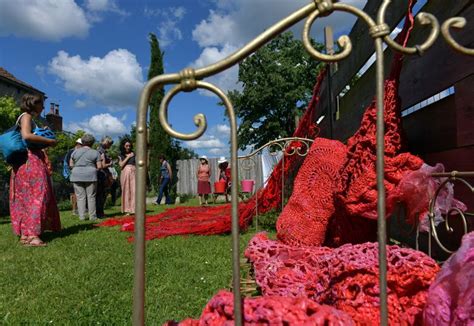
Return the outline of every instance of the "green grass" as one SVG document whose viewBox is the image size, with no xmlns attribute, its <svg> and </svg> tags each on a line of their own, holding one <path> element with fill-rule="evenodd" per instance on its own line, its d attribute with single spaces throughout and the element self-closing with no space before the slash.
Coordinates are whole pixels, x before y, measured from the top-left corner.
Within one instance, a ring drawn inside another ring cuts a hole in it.
<svg viewBox="0 0 474 326">
<path fill-rule="evenodd" d="M 28 248 L 20 245 L 17 237 L 13 235 L 8 217 L 0 217 L 0 324 L 11 325 L 27 324 L 42 325 L 48 324 L 67 325 L 126 325 L 131 324 L 133 275 L 133 245 L 127 242 L 128 232 L 119 232 L 116 228 L 97 228 L 90 222 L 80 222 L 77 217 L 65 211 L 60 213 L 63 229 L 59 234 L 48 233 L 42 238 L 48 242 L 48 246 L 43 248 Z M 146 318 L 148 324 L 157 325 L 169 320 L 181 320 L 188 317 L 197 318 L 208 300 L 220 289 L 229 288 L 231 281 L 231 266 L 230 235 L 215 236 L 201 236 L 171 237 L 147 242 L 146 264 L 147 268 L 146 291 Z M 241 250 L 243 251 L 254 232 L 249 231 L 241 236 Z M 119 212 L 119 207 L 114 207 L 106 211 L 107 216 L 113 216 Z M 149 206 L 147 214 L 163 211 L 161 207 Z M 195 203 L 192 199 L 187 205 Z"/>
</svg>

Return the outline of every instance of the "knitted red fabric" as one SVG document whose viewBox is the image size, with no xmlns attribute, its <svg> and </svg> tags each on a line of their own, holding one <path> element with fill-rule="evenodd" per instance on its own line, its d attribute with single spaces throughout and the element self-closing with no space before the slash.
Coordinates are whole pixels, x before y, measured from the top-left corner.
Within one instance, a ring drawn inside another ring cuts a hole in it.
<svg viewBox="0 0 474 326">
<path fill-rule="evenodd" d="M 349 315 L 332 307 L 318 304 L 305 298 L 294 298 L 271 296 L 266 297 L 246 298 L 243 301 L 243 322 L 247 325 L 285 325 L 330 326 L 350 326 L 355 324 Z M 184 326 L 217 326 L 234 325 L 233 296 L 232 292 L 221 291 L 212 298 L 206 306 L 199 320 L 187 319 L 179 323 L 175 322 L 168 322 L 163 325 L 171 326 L 177 325 Z"/>
<path fill-rule="evenodd" d="M 317 150 L 311 151 L 306 159 L 304 172 L 302 167 L 295 182 L 293 194 L 277 223 L 278 238 L 286 243 L 318 246 L 324 244 L 336 246 L 346 243 L 358 243 L 376 240 L 376 222 L 361 219 L 361 217 L 377 220 L 376 146 L 376 104 L 375 99 L 364 113 L 360 128 L 348 141 L 346 150 L 336 151 L 336 143 L 332 143 L 333 151 L 338 153 L 347 152 L 342 162 L 341 157 L 332 153 L 328 157 L 316 158 Z M 402 55 L 395 55 L 389 79 L 384 83 L 385 161 L 385 186 L 387 194 L 386 207 L 387 217 L 391 214 L 399 196 L 395 189 L 402 178 L 408 173 L 419 169 L 422 165 L 422 160 L 408 153 L 399 154 L 401 147 L 401 129 L 400 102 L 398 98 L 398 84 L 402 63 Z M 409 12 L 402 32 L 397 39 L 405 45 L 413 25 L 413 16 Z"/>
<path fill-rule="evenodd" d="M 278 219 L 276 226 L 279 239 L 288 244 L 314 245 L 319 246 L 323 244 L 326 236 L 327 225 L 335 210 L 333 198 L 340 181 L 339 171 L 346 160 L 346 149 L 345 145 L 338 141 L 321 138 L 316 138 L 304 162 L 299 171 L 294 183 L 293 192 L 291 197 Z"/>
<path fill-rule="evenodd" d="M 289 246 L 277 241 L 269 240 L 265 233 L 259 233 L 251 240 L 244 254 L 253 264 L 255 278 L 264 296 L 306 297 L 320 304 L 327 304 L 346 312 L 351 316 L 357 325 L 377 325 L 379 320 L 378 259 L 378 243 L 367 243 L 356 245 L 348 244 L 335 249 L 324 247 Z M 419 325 L 422 311 L 426 301 L 426 294 L 439 269 L 435 261 L 423 253 L 415 250 L 393 246 L 387 246 L 387 272 L 389 325 Z"/>
<path fill-rule="evenodd" d="M 336 204 L 340 206 L 339 214 L 377 219 L 376 144 L 376 103 L 375 98 L 363 115 L 360 128 L 347 142 L 348 160 L 341 171 L 342 178 Z M 390 74 L 384 85 L 384 121 L 385 131 L 384 138 L 385 180 L 384 185 L 388 195 L 386 199 L 386 211 L 388 217 L 393 210 L 396 198 L 390 194 L 405 174 L 418 169 L 422 166 L 423 161 L 419 158 L 408 153 L 399 154 L 402 146 L 400 100 L 398 96 L 399 79 L 403 61 L 403 55 L 395 53 Z M 397 37 L 397 42 L 406 45 L 414 25 L 414 19 L 411 10 L 416 0 L 410 0 L 409 8 L 402 31 Z"/>
<path fill-rule="evenodd" d="M 341 171 L 341 178 L 340 189 L 337 195 L 339 205 L 343 206 L 348 215 L 377 219 L 377 193 L 376 170 L 376 105 L 374 101 L 364 114 L 361 126 L 354 136 L 349 139 L 347 144 L 348 154 L 348 160 Z M 401 148 L 401 139 L 400 104 L 398 98 L 398 80 L 387 80 L 385 84 L 384 112 L 385 130 L 385 186 L 387 194 L 386 203 L 387 216 L 391 215 L 397 199 L 390 195 L 405 173 L 417 170 L 422 167 L 423 161 L 419 158 L 408 153 L 398 154 Z"/>
</svg>

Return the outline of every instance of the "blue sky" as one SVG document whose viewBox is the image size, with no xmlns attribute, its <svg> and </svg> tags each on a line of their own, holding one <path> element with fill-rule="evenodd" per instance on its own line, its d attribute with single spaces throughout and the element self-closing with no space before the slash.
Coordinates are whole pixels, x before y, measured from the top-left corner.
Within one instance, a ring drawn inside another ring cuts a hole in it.
<svg viewBox="0 0 474 326">
<path fill-rule="evenodd" d="M 255 37 L 278 20 L 307 4 L 310 0 L 16 0 L 0 0 L 0 65 L 21 80 L 45 92 L 48 96 L 46 112 L 50 102 L 59 103 L 65 129 L 73 132 L 81 128 L 99 137 L 106 134 L 115 137 L 128 132 L 136 119 L 136 107 L 140 91 L 146 80 L 149 64 L 150 51 L 147 37 L 150 32 L 157 34 L 164 54 L 165 73 L 175 73 L 188 66 L 201 67 L 215 62 L 230 54 Z M 183 143 L 198 153 L 213 157 L 228 155 L 229 128 L 224 118 L 223 108 L 217 105 L 217 98 L 201 92 L 178 94 L 171 103 L 169 110 L 170 122 L 177 131 L 190 132 L 195 129 L 192 118 L 196 113 L 203 112 L 208 120 L 208 130 L 199 140 Z M 349 30 L 355 19 L 348 14 L 337 14 L 317 21 L 313 27 L 313 36 L 321 42 L 323 26 L 329 24 L 335 28 L 336 35 Z M 239 88 L 237 81 L 238 67 L 234 68 L 208 80 L 226 91 Z M 343 1 L 361 7 L 365 4 L 364 0 Z M 301 34 L 301 23 L 293 28 L 296 35 Z"/>
</svg>

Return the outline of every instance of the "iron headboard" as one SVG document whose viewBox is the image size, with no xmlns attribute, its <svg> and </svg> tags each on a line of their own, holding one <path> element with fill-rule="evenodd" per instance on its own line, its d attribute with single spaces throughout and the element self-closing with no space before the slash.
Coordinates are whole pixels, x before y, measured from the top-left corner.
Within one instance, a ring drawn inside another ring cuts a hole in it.
<svg viewBox="0 0 474 326">
<path fill-rule="evenodd" d="M 147 153 L 147 119 L 148 107 L 152 94 L 159 88 L 169 84 L 176 84 L 164 97 L 159 109 L 159 120 L 165 131 L 173 137 L 184 140 L 198 139 L 205 131 L 207 127 L 206 117 L 202 114 L 195 115 L 193 120 L 198 130 L 189 134 L 180 133 L 172 129 L 167 120 L 168 105 L 174 96 L 182 91 L 189 92 L 199 88 L 209 90 L 218 96 L 226 108 L 230 123 L 231 133 L 231 180 L 238 180 L 237 163 L 237 129 L 235 113 L 232 104 L 224 92 L 214 85 L 201 80 L 223 71 L 249 56 L 273 38 L 305 18 L 302 38 L 304 46 L 311 56 L 318 60 L 326 62 L 336 62 L 349 56 L 353 45 L 346 34 L 337 40 L 342 51 L 336 54 L 325 54 L 320 52 L 311 45 L 309 32 L 313 23 L 318 17 L 330 15 L 333 11 L 343 11 L 354 15 L 367 24 L 370 36 L 374 39 L 376 56 L 376 96 L 377 114 L 376 127 L 377 157 L 376 161 L 378 200 L 377 206 L 378 220 L 379 273 L 380 299 L 380 315 L 381 325 L 387 325 L 388 315 L 387 309 L 386 238 L 384 172 L 384 129 L 383 110 L 384 88 L 383 42 L 396 51 L 406 54 L 422 54 L 431 47 L 441 32 L 446 42 L 454 49 L 463 54 L 473 56 L 474 50 L 463 47 L 450 35 L 450 28 L 463 28 L 467 21 L 462 17 L 453 17 L 448 19 L 440 26 L 435 16 L 422 12 L 416 16 L 418 23 L 431 26 L 429 35 L 422 44 L 412 47 L 405 47 L 398 44 L 390 37 L 390 28 L 385 22 L 385 16 L 391 0 L 384 0 L 380 6 L 375 20 L 363 11 L 353 6 L 330 0 L 314 0 L 275 24 L 239 50 L 222 60 L 200 69 L 186 68 L 178 73 L 164 74 L 153 78 L 144 86 L 140 98 L 137 115 L 137 181 L 136 201 L 134 283 L 133 325 L 145 325 L 145 229 L 144 225 L 146 197 Z M 237 205 L 238 201 L 237 187 L 231 188 L 232 209 L 232 261 L 235 325 L 242 325 L 242 313 L 240 289 L 239 242 L 239 222 Z"/>
</svg>

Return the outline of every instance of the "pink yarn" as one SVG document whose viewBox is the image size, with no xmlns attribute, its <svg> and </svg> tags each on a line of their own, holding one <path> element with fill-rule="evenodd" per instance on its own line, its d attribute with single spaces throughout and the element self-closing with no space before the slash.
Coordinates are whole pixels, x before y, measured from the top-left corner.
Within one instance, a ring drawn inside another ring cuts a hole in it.
<svg viewBox="0 0 474 326">
<path fill-rule="evenodd" d="M 318 303 L 330 305 L 349 314 L 357 325 L 377 325 L 379 318 L 378 259 L 378 243 L 367 243 L 356 245 L 347 244 L 335 249 L 324 247 L 292 246 L 271 240 L 263 233 L 258 233 L 249 243 L 245 255 L 253 264 L 256 281 L 264 296 L 278 296 L 290 298 L 305 297 Z M 419 325 L 428 289 L 439 269 L 435 261 L 423 253 L 412 249 L 395 246 L 387 246 L 387 268 L 389 325 Z"/>
<path fill-rule="evenodd" d="M 463 236 L 461 247 L 445 263 L 433 283 L 429 289 L 427 301 L 423 316 L 424 325 L 429 326 L 468 325 L 474 325 L 474 231 Z"/>
<path fill-rule="evenodd" d="M 430 174 L 444 172 L 444 167 L 440 162 L 433 167 L 423 163 L 421 168 L 415 171 L 410 172 L 404 175 L 397 187 L 389 196 L 397 198 L 407 208 L 407 219 L 410 224 L 416 223 L 417 219 L 420 224 L 420 230 L 426 232 L 429 230 L 428 217 L 429 204 L 438 188 L 447 178 L 433 178 Z M 453 197 L 454 193 L 454 185 L 449 181 L 440 191 L 435 204 L 435 224 L 437 225 L 444 220 L 443 215 L 447 214 L 451 208 L 456 208 L 462 211 L 467 211 L 467 206 Z"/>
</svg>

